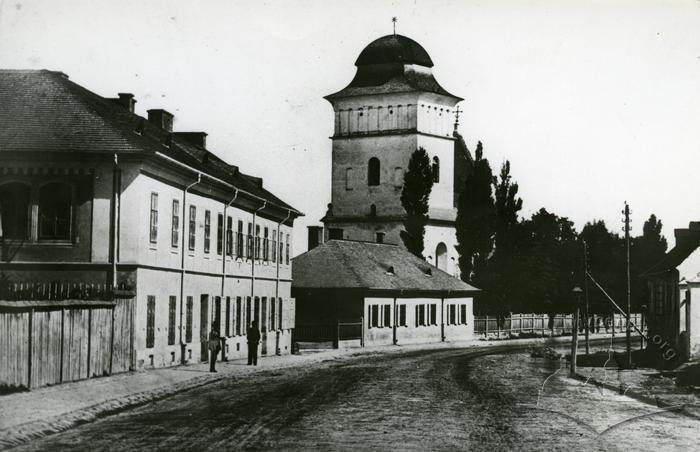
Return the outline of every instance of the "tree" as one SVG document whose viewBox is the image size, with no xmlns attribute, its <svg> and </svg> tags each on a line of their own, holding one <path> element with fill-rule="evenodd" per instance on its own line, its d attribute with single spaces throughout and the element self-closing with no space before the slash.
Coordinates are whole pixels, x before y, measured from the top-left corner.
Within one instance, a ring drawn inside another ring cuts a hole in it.
<svg viewBox="0 0 700 452">
<path fill-rule="evenodd" d="M 406 212 L 404 227 L 400 234 L 402 240 L 408 251 L 423 259 L 425 227 L 428 221 L 428 202 L 433 184 L 433 179 L 431 163 L 428 154 L 423 148 L 419 148 L 412 155 L 406 172 L 404 176 L 404 182 L 401 197 L 401 203 Z"/>
<path fill-rule="evenodd" d="M 494 215 L 494 250 L 487 263 L 485 274 L 481 278 L 487 292 L 484 300 L 489 312 L 495 315 L 501 320 L 509 313 L 517 309 L 517 303 L 524 288 L 521 250 L 522 246 L 522 229 L 518 220 L 518 214 L 522 207 L 522 199 L 517 197 L 518 189 L 518 184 L 511 181 L 510 164 L 507 160 L 502 166 L 499 177 L 494 177 L 492 182 L 495 194 Z"/>
<path fill-rule="evenodd" d="M 486 263 L 493 250 L 494 242 L 494 225 L 495 209 L 493 195 L 493 174 L 488 160 L 483 157 L 483 147 L 480 141 L 476 149 L 472 173 L 467 176 L 458 201 L 456 224 L 457 247 L 461 277 L 465 281 L 473 283 L 479 288 L 479 278 L 484 275 Z"/>
<path fill-rule="evenodd" d="M 527 261 L 525 275 L 527 283 L 525 296 L 527 304 L 533 311 L 549 314 L 551 320 L 556 314 L 571 312 L 572 302 L 572 289 L 581 276 L 580 268 L 581 256 L 576 232 L 573 227 L 573 223 L 565 217 L 560 217 L 542 208 L 523 224 L 528 245 L 525 257 Z"/>
<path fill-rule="evenodd" d="M 632 239 L 630 255 L 632 304 L 635 311 L 640 310 L 642 305 L 648 305 L 649 295 L 649 290 L 645 280 L 640 277 L 641 274 L 663 258 L 667 249 L 667 242 L 665 238 L 661 233 L 662 227 L 662 222 L 652 213 L 645 223 L 644 222 L 642 235 Z"/>
</svg>

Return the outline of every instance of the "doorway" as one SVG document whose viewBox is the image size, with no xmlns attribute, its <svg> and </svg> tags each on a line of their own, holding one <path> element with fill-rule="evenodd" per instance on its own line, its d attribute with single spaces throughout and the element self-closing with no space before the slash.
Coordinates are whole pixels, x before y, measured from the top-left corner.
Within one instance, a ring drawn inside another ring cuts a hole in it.
<svg viewBox="0 0 700 452">
<path fill-rule="evenodd" d="M 201 362 L 207 362 L 209 358 L 208 347 L 208 327 L 209 322 L 208 295 L 201 295 L 200 302 L 200 332 L 201 354 Z"/>
</svg>

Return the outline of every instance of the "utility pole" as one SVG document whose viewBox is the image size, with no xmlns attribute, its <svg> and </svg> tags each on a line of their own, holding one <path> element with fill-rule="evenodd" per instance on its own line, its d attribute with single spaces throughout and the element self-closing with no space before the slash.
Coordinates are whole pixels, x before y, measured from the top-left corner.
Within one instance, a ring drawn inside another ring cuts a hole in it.
<svg viewBox="0 0 700 452">
<path fill-rule="evenodd" d="M 583 244 L 584 264 L 584 291 L 585 305 L 584 309 L 585 321 L 585 351 L 586 355 L 589 355 L 589 333 L 590 319 L 589 308 L 588 285 L 588 266 L 587 245 L 585 241 L 586 240 L 582 240 Z"/>
<path fill-rule="evenodd" d="M 580 293 L 583 291 L 577 286 L 572 290 L 575 306 L 572 318 L 572 335 L 571 350 L 570 373 L 570 377 L 574 378 L 576 376 L 577 366 L 578 331 L 578 321 L 580 305 Z"/>
<path fill-rule="evenodd" d="M 624 227 L 626 247 L 626 270 L 627 292 L 627 304 L 626 341 L 627 363 L 630 369 L 632 366 L 631 337 L 630 323 L 631 309 L 631 292 L 630 269 L 630 211 L 629 206 L 625 201 L 625 208 L 623 212 L 624 216 Z"/>
</svg>

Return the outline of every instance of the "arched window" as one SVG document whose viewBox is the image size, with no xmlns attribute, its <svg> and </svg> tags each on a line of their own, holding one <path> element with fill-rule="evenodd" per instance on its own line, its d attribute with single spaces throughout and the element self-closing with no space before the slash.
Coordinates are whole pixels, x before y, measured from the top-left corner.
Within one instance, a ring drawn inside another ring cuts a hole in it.
<svg viewBox="0 0 700 452">
<path fill-rule="evenodd" d="M 376 205 L 374 204 L 373 203 L 370 207 L 370 216 L 372 217 L 376 217 L 377 213 Z"/>
<path fill-rule="evenodd" d="M 41 188 L 39 194 L 39 239 L 52 240 L 70 240 L 71 236 L 72 208 L 72 191 L 70 186 L 60 183 L 50 183 Z"/>
<path fill-rule="evenodd" d="M 380 162 L 378 158 L 374 157 L 369 160 L 368 165 L 368 186 L 378 186 L 380 183 Z"/>
<path fill-rule="evenodd" d="M 437 245 L 436 250 L 436 257 L 435 264 L 438 269 L 445 271 L 447 270 L 447 246 L 442 242 Z"/>
<path fill-rule="evenodd" d="M 440 175 L 440 166 L 439 159 L 436 155 L 434 158 L 433 156 L 432 168 L 433 182 L 435 183 L 439 183 Z"/>
<path fill-rule="evenodd" d="M 6 184 L 0 186 L 0 237 L 6 239 L 25 239 L 28 237 L 29 197 L 29 187 L 24 184 L 15 182 Z"/>
</svg>

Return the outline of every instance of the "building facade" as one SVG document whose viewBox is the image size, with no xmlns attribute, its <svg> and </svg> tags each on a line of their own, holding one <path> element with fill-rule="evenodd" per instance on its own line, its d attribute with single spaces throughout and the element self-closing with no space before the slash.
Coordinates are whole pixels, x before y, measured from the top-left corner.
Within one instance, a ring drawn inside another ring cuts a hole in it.
<svg viewBox="0 0 700 452">
<path fill-rule="evenodd" d="M 420 259 L 398 245 L 342 240 L 330 240 L 294 258 L 292 293 L 296 300 L 297 311 L 296 316 L 297 327 L 295 341 L 319 341 L 331 339 L 341 342 L 345 340 L 360 345 L 395 345 L 472 339 L 474 334 L 473 309 L 473 297 L 478 290 Z M 330 337 L 322 336 L 330 331 Z"/>
<path fill-rule="evenodd" d="M 290 353 L 291 328 L 294 324 L 294 303 L 290 298 L 292 225 L 301 213 L 265 189 L 262 179 L 245 174 L 206 149 L 206 132 L 173 132 L 173 115 L 162 109 L 149 110 L 147 119 L 134 113 L 135 98 L 122 92 L 118 98 L 104 98 L 70 81 L 63 73 L 48 71 L 4 71 L 0 71 L 0 124 L 0 271 L 5 281 L 127 284 L 136 291 L 133 368 L 157 367 L 207 360 L 206 339 L 213 323 L 225 339 L 226 357 L 246 356 L 245 331 L 251 320 L 258 318 L 262 333 L 261 354 Z"/>
<path fill-rule="evenodd" d="M 649 297 L 646 315 L 650 340 L 648 346 L 661 352 L 662 356 L 671 357 L 679 356 L 685 359 L 697 359 L 700 355 L 700 306 L 693 306 L 700 303 L 700 222 L 690 222 L 689 227 L 674 230 L 675 246 L 669 250 L 662 260 L 654 265 L 642 275 L 647 281 L 649 288 Z"/>
<path fill-rule="evenodd" d="M 355 77 L 345 89 L 325 97 L 333 105 L 335 124 L 332 140 L 332 202 L 323 221 L 326 228 L 326 239 L 344 239 L 403 244 L 400 237 L 405 213 L 400 201 L 404 175 L 413 152 L 420 148 L 426 149 L 432 163 L 434 183 L 429 201 L 429 222 L 425 230 L 425 258 L 439 268 L 455 276 L 459 275 L 455 228 L 457 198 L 471 165 L 471 157 L 464 141 L 456 131 L 455 107 L 463 99 L 450 93 L 440 86 L 432 74 L 433 63 L 428 54 L 417 42 L 400 35 L 388 35 L 373 41 L 361 52 L 356 62 L 357 70 Z"/>
</svg>

